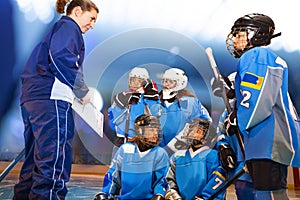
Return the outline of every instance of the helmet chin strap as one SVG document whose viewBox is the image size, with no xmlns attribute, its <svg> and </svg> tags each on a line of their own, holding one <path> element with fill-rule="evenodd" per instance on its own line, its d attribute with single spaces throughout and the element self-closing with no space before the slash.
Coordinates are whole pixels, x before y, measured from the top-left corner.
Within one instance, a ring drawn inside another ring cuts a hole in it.
<svg viewBox="0 0 300 200">
<path fill-rule="evenodd" d="M 173 91 L 172 89 L 163 89 L 162 93 L 163 97 L 164 100 L 168 100 L 173 98 L 177 95 L 177 91 Z"/>
<path fill-rule="evenodd" d="M 137 140 L 136 143 L 140 151 L 143 152 L 148 150 L 154 147 L 154 145 L 147 144 L 141 141 L 142 140 Z"/>
<path fill-rule="evenodd" d="M 204 145 L 201 143 L 197 144 L 191 144 L 191 149 L 192 147 L 193 151 L 195 151 L 202 147 Z"/>
</svg>

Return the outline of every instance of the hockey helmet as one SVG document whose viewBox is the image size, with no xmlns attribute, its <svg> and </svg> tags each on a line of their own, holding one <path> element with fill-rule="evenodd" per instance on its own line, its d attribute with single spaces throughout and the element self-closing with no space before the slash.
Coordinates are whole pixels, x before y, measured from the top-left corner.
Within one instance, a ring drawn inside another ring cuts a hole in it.
<svg viewBox="0 0 300 200">
<path fill-rule="evenodd" d="M 196 147 L 199 146 L 203 146 L 206 142 L 206 137 L 209 129 L 210 123 L 210 121 L 203 119 L 197 118 L 193 120 L 189 125 L 187 136 L 187 138 L 188 144 Z"/>
<path fill-rule="evenodd" d="M 142 82 L 148 79 L 149 79 L 149 74 L 146 68 L 136 67 L 132 69 L 129 74 L 128 85 L 130 89 L 137 89 L 141 87 Z M 138 85 L 136 84 L 134 80 L 136 79 L 140 79 L 140 81 L 138 81 Z"/>
<path fill-rule="evenodd" d="M 184 71 L 178 68 L 171 68 L 167 70 L 166 70 L 163 75 L 162 77 L 162 81 L 169 80 L 175 81 L 176 83 L 175 87 L 173 88 L 168 88 L 171 89 L 173 91 L 178 91 L 183 89 L 186 88 L 188 82 L 188 78 Z"/>
<path fill-rule="evenodd" d="M 134 125 L 136 135 L 141 142 L 142 143 L 145 145 L 150 146 L 157 146 L 160 142 L 162 138 L 162 131 L 160 126 L 160 122 L 158 118 L 152 115 L 144 114 L 143 114 L 136 118 Z"/>
<path fill-rule="evenodd" d="M 226 45 L 228 50 L 234 57 L 238 58 L 245 52 L 251 48 L 257 46 L 268 45 L 271 43 L 271 39 L 281 35 L 280 33 L 274 35 L 275 25 L 272 19 L 266 15 L 256 13 L 252 13 L 239 18 L 235 22 L 231 29 L 231 31 L 228 35 L 226 41 Z M 245 38 L 244 43 L 241 47 L 236 45 L 235 40 L 242 37 L 239 33 L 245 33 Z"/>
</svg>

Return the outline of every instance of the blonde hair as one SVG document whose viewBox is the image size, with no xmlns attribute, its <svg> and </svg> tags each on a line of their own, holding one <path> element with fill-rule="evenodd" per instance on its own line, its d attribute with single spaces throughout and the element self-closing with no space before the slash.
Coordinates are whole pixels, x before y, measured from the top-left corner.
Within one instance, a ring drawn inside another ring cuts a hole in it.
<svg viewBox="0 0 300 200">
<path fill-rule="evenodd" d="M 61 14 L 66 12 L 66 15 L 70 15 L 74 7 L 80 6 L 83 12 L 84 11 L 90 11 L 93 9 L 95 9 L 98 14 L 99 12 L 99 10 L 97 6 L 90 0 L 57 0 L 56 3 L 56 9 L 57 13 Z M 67 5 L 67 7 L 65 10 L 65 6 Z"/>
</svg>

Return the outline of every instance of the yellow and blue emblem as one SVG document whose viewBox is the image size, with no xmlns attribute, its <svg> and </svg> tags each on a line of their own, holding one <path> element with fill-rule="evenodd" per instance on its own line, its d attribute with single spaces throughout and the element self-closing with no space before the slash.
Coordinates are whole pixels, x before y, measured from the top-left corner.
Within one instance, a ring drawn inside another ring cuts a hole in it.
<svg viewBox="0 0 300 200">
<path fill-rule="evenodd" d="M 264 77 L 259 76 L 255 74 L 249 72 L 245 72 L 247 73 L 245 74 L 243 79 L 241 83 L 241 86 L 243 86 L 258 90 L 260 90 L 261 89 L 264 78 Z"/>
</svg>

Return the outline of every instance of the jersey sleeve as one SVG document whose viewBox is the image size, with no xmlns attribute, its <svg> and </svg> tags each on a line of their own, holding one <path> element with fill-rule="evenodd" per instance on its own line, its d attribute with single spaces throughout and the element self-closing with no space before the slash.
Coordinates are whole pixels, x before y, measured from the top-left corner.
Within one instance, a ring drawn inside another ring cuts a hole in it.
<svg viewBox="0 0 300 200">
<path fill-rule="evenodd" d="M 121 146 L 116 153 L 112 161 L 110 168 L 112 171 L 112 180 L 111 185 L 109 188 L 109 194 L 112 196 L 118 195 L 120 193 L 121 187 L 121 167 L 123 155 L 123 150 L 122 146 Z"/>
<path fill-rule="evenodd" d="M 167 172 L 166 179 L 167 180 L 169 189 L 175 189 L 176 191 L 180 191 L 179 190 L 176 180 L 176 162 L 174 154 L 173 154 L 170 159 L 170 166 Z"/>
<path fill-rule="evenodd" d="M 83 38 L 77 27 L 74 26 L 73 22 L 63 22 L 56 25 L 53 31 L 52 36 L 50 40 L 49 54 L 50 68 L 56 77 L 63 83 L 69 86 L 77 97 L 80 98 L 84 97 L 88 91 L 88 89 L 83 79 L 83 73 L 82 62 L 83 64 L 85 50 Z"/>
<path fill-rule="evenodd" d="M 281 89 L 283 72 L 282 67 L 275 63 L 276 57 L 268 54 L 266 50 L 262 50 L 258 53 L 259 50 L 253 50 L 246 53 L 240 60 L 238 66 L 238 71 L 239 71 L 236 83 L 237 93 L 237 114 L 238 124 L 240 129 L 242 133 L 247 134 L 248 130 L 263 121 L 271 115 L 274 106 L 276 102 L 279 95 Z"/>
<path fill-rule="evenodd" d="M 221 115 L 220 114 L 217 130 L 217 141 L 215 147 L 215 149 L 218 149 L 220 145 L 229 145 L 229 143 L 228 136 L 226 136 L 224 124 L 225 119 L 228 115 L 227 109 L 225 109 Z"/>
<path fill-rule="evenodd" d="M 164 149 L 160 149 L 158 152 L 156 163 L 156 166 L 154 170 L 154 180 L 153 185 L 154 191 L 154 195 L 158 194 L 165 195 L 165 191 L 168 189 L 168 185 L 166 179 L 166 174 L 169 167 L 169 158 L 167 154 Z M 156 147 L 159 148 L 161 147 Z"/>
<path fill-rule="evenodd" d="M 130 108 L 122 108 L 118 107 L 116 103 L 114 102 L 108 109 L 108 117 L 110 121 L 111 124 L 113 125 L 116 132 L 119 138 L 120 137 L 124 137 L 125 135 L 126 123 L 126 119 L 129 111 L 127 110 Z"/>
<path fill-rule="evenodd" d="M 207 199 L 213 195 L 216 191 L 224 185 L 227 177 L 226 171 L 221 167 L 218 157 L 217 151 L 213 150 L 208 154 L 207 158 L 207 162 L 206 167 L 208 172 L 208 181 L 202 191 L 202 198 Z M 220 200 L 224 199 L 224 197 L 226 190 L 225 190 L 222 192 L 215 198 L 214 199 Z"/>
<path fill-rule="evenodd" d="M 202 104 L 199 99 L 190 97 L 188 103 L 189 104 L 188 107 L 189 112 L 191 112 L 190 117 L 191 122 L 193 119 L 198 118 L 204 119 L 210 121 L 212 121 L 211 117 L 208 111 Z"/>
</svg>

